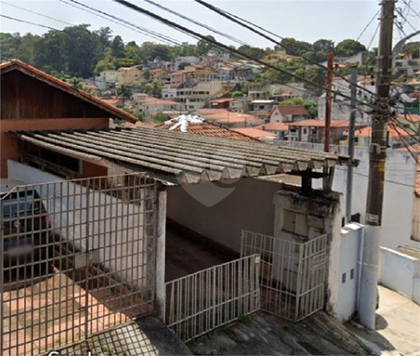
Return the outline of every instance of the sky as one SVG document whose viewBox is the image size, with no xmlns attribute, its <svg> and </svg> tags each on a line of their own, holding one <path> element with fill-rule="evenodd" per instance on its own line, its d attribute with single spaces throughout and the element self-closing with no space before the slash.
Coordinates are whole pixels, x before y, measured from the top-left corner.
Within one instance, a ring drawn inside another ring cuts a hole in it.
<svg viewBox="0 0 420 356">
<path fill-rule="evenodd" d="M 206 0 L 212 4 L 259 25 L 283 37 L 291 37 L 312 43 L 321 38 L 330 39 L 337 43 L 347 38 L 357 39 L 368 47 L 377 47 L 378 39 L 377 29 L 379 4 L 377 0 L 330 0 L 326 1 L 312 0 Z M 115 35 L 120 35 L 126 43 L 133 40 L 138 44 L 147 41 L 156 41 L 156 40 L 121 25 L 99 17 L 58 0 L 0 0 L 0 14 L 49 26 L 59 30 L 69 25 L 90 24 L 93 31 L 102 27 L 110 27 Z M 160 4 L 236 38 L 250 45 L 264 48 L 273 47 L 273 43 L 223 18 L 191 0 L 154 0 Z M 77 0 L 80 2 L 151 30 L 164 34 L 181 42 L 197 43 L 197 40 L 191 37 L 110 0 Z M 403 30 L 407 36 L 420 28 L 420 2 L 416 0 L 399 0 L 396 6 L 400 8 L 407 22 L 398 14 L 397 20 L 403 22 Z M 229 45 L 237 43 L 177 17 L 141 0 L 128 0 L 136 4 L 206 35 L 211 34 L 218 40 Z M 41 35 L 49 30 L 44 28 L 0 18 L 0 32 L 20 33 L 22 35 L 28 32 Z M 67 24 L 40 16 L 8 5 L 10 4 L 34 11 L 69 24 Z M 394 27 L 394 43 L 405 36 Z M 420 40 L 420 36 L 416 36 L 411 40 Z M 365 28 L 372 19 L 371 25 Z M 411 11 L 407 4 L 411 5 Z"/>
</svg>

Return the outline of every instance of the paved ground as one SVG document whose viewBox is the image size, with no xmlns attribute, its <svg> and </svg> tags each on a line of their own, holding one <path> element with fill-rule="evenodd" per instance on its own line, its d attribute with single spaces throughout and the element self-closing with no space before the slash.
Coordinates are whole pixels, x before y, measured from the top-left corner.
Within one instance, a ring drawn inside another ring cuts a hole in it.
<svg viewBox="0 0 420 356">
<path fill-rule="evenodd" d="M 50 277 L 28 287 L 4 292 L 2 297 L 3 303 L 3 347 L 13 355 L 28 355 L 54 349 L 61 345 L 77 341 L 83 336 L 86 328 L 86 315 L 91 320 L 88 325 L 91 333 L 100 331 L 110 326 L 120 324 L 130 320 L 127 316 L 109 309 L 91 294 L 88 294 L 63 273 L 56 271 Z"/>
<path fill-rule="evenodd" d="M 202 237 L 192 235 L 186 231 L 180 230 L 176 228 L 168 226 L 166 233 L 166 252 L 165 273 L 166 281 L 170 281 L 198 271 L 220 264 L 230 261 L 237 257 L 219 250 L 215 243 L 206 243 Z"/>
<path fill-rule="evenodd" d="M 262 312 L 258 312 L 248 317 L 242 317 L 239 321 L 218 329 L 194 340 L 187 344 L 194 355 L 371 355 L 370 350 L 365 346 L 343 326 L 321 311 L 299 323 L 292 323 L 280 318 Z"/>
<path fill-rule="evenodd" d="M 379 287 L 380 303 L 376 318 L 376 330 L 369 331 L 357 326 L 353 323 L 349 324 L 349 328 L 365 340 L 376 352 L 384 355 L 391 354 L 401 354 L 405 356 L 420 356 L 420 306 L 407 298 L 395 292 L 381 286 Z"/>
</svg>

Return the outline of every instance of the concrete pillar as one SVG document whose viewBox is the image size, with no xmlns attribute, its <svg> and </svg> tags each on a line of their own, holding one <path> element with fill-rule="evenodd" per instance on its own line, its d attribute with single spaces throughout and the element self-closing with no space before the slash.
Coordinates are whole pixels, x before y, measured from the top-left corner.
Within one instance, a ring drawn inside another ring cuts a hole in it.
<svg viewBox="0 0 420 356">
<path fill-rule="evenodd" d="M 156 243 L 156 310 L 156 314 L 161 320 L 165 321 L 166 288 L 165 287 L 165 261 L 166 239 L 166 220 L 167 194 L 166 190 L 159 190 L 157 200 L 157 220 Z"/>
<path fill-rule="evenodd" d="M 375 329 L 375 317 L 377 300 L 378 286 L 378 270 L 380 247 L 381 226 L 366 226 L 365 235 L 363 242 L 360 271 L 361 273 L 360 282 L 360 286 L 358 302 L 358 314 L 361 324 L 370 329 Z"/>
</svg>

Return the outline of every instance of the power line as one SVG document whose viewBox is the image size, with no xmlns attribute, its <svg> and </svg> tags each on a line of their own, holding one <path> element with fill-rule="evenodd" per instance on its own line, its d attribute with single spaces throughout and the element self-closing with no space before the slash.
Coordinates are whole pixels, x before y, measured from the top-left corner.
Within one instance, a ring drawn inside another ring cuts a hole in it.
<svg viewBox="0 0 420 356">
<path fill-rule="evenodd" d="M 369 27 L 374 20 L 379 14 L 380 10 L 378 10 L 372 18 L 365 27 L 357 38 L 356 41 L 360 41 L 359 40 L 361 37 Z"/>
<path fill-rule="evenodd" d="M 169 26 L 186 33 L 196 38 L 204 40 L 229 52 L 231 52 L 267 67 L 287 75 L 298 80 L 306 83 L 315 87 L 334 93 L 338 94 L 345 98 L 350 99 L 350 97 L 341 93 L 336 92 L 336 91 L 302 77 L 283 69 L 261 60 L 255 58 L 215 40 L 209 38 L 199 33 L 194 31 L 174 22 L 164 18 L 147 10 L 129 2 L 125 0 L 113 0 L 113 1 L 153 18 Z M 369 104 L 363 103 L 363 104 L 374 108 L 374 106 Z"/>
<path fill-rule="evenodd" d="M 202 0 L 194 0 L 194 1 L 226 18 L 239 25 L 246 28 L 251 31 L 282 47 L 291 53 L 298 56 L 306 61 L 323 69 L 329 71 L 327 67 L 303 55 L 297 53 L 280 42 L 277 41 L 272 38 L 261 32 L 256 30 L 243 22 L 250 22 L 240 18 L 239 16 L 234 16 L 227 12 L 213 5 L 209 4 Z M 333 71 L 334 74 L 347 82 L 352 85 L 355 85 L 351 81 L 337 72 Z M 356 88 L 362 89 L 374 96 L 377 94 L 369 90 L 356 84 Z M 257 25 L 251 23 L 253 26 L 263 30 L 263 31 L 268 32 L 268 31 Z M 281 36 L 276 36 L 281 38 Z"/>
<path fill-rule="evenodd" d="M 63 0 L 59 0 L 59 1 L 71 6 L 75 7 L 86 12 L 91 13 L 99 17 L 104 18 L 110 21 L 118 24 L 125 27 L 150 37 L 164 42 L 178 45 L 177 40 L 171 38 L 160 34 L 129 22 L 121 19 L 115 16 L 100 10 L 79 2 L 75 0 L 69 0 L 67 1 Z"/>
<path fill-rule="evenodd" d="M 55 28 L 45 25 L 28 21 L 12 17 L 6 15 L 0 14 L 1 17 L 18 22 L 23 23 L 29 24 L 32 25 L 41 27 L 46 28 L 50 30 L 62 31 Z"/>
<path fill-rule="evenodd" d="M 32 13 L 45 18 L 59 22 L 71 26 L 72 24 L 55 18 L 39 13 L 35 11 L 18 6 L 4 1 L 1 2 L 1 3 L 27 12 Z"/>
<path fill-rule="evenodd" d="M 177 16 L 183 19 L 191 22 L 210 31 L 220 35 L 224 37 L 242 45 L 247 45 L 247 43 L 241 40 L 222 32 L 217 30 L 212 27 L 199 22 L 186 16 L 166 7 L 162 5 L 158 4 L 151 0 L 144 0 L 145 2 L 153 5 L 161 9 Z"/>
</svg>

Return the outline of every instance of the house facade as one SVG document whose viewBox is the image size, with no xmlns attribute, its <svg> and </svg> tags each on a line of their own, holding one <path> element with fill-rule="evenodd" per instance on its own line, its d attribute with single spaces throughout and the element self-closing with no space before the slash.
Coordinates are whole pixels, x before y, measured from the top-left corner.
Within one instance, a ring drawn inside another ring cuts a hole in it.
<svg viewBox="0 0 420 356">
<path fill-rule="evenodd" d="M 136 66 L 132 66 L 134 67 L 123 67 L 118 69 L 117 76 L 117 86 L 137 87 L 141 86 L 144 82 L 142 70 L 138 67 Z"/>
<path fill-rule="evenodd" d="M 290 122 L 295 122 L 307 119 L 308 115 L 306 108 L 302 105 L 291 106 L 283 105 L 274 105 L 269 115 L 269 123 Z"/>
<path fill-rule="evenodd" d="M 103 129 L 109 127 L 110 117 L 134 123 L 138 121 L 134 116 L 80 90 L 44 72 L 17 60 L 14 60 L 0 64 L 1 86 L 1 111 L 0 115 L 1 149 L 1 178 L 7 177 L 7 160 L 20 160 L 19 141 L 6 132 L 12 131 L 30 130 Z M 42 165 L 53 172 L 58 163 L 66 167 L 86 176 L 105 175 L 107 170 L 91 161 L 86 161 L 81 164 L 76 160 L 69 158 L 64 159 L 62 155 L 50 152 L 47 147 L 41 148 L 33 146 L 28 142 L 24 159 L 38 166 Z"/>
</svg>

